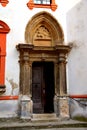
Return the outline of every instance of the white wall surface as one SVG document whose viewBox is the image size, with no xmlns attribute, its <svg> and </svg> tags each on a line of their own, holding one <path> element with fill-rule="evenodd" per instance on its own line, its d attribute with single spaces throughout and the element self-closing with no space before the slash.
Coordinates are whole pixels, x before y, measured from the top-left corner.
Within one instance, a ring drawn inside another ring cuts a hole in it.
<svg viewBox="0 0 87 130">
<path fill-rule="evenodd" d="M 8 89 L 9 85 L 11 87 L 9 80 L 13 80 L 13 83 L 17 84 L 18 87 L 19 81 L 19 72 L 18 55 L 19 55 L 16 49 L 16 45 L 19 43 L 25 43 L 25 36 L 24 38 L 25 32 L 25 28 L 27 24 L 33 15 L 41 11 L 47 11 L 53 15 L 58 21 L 63 29 L 65 37 L 65 44 L 69 43 L 68 42 L 68 41 L 72 42 L 76 40 L 74 34 L 74 30 L 76 32 L 73 28 L 73 34 L 71 37 L 70 32 L 69 34 L 71 28 L 75 27 L 77 23 L 74 19 L 70 21 L 71 15 L 71 14 L 69 15 L 70 10 L 72 10 L 73 12 L 73 18 L 75 13 L 75 15 L 79 12 L 74 10 L 74 12 L 73 9 L 74 8 L 79 4 L 81 0 L 56 0 L 56 3 L 58 6 L 57 10 L 54 13 L 53 11 L 49 9 L 39 8 L 34 8 L 33 10 L 29 10 L 27 6 L 26 5 L 28 1 L 29 0 L 14 0 L 10 0 L 8 5 L 5 8 L 0 5 L 0 19 L 7 23 L 11 30 L 7 37 L 7 44 L 6 42 L 7 48 L 6 66 L 6 85 L 8 91 Z M 73 80 L 75 81 L 73 77 L 74 74 L 70 77 L 70 84 L 69 84 L 71 88 L 70 89 L 70 93 L 74 92 L 72 87 L 75 86 L 75 85 L 79 87 L 79 83 L 80 80 L 81 83 L 82 85 L 80 85 L 82 87 L 83 84 L 83 87 L 84 87 L 83 83 L 81 81 L 81 80 L 83 81 L 83 79 L 82 79 L 77 81 L 77 85 L 76 82 L 74 86 L 74 84 Z M 69 66 L 72 66 L 72 58 L 75 62 L 76 60 L 75 64 L 77 64 L 77 61 L 74 57 L 73 52 L 72 50 L 72 56 L 70 56 L 69 61 Z M 6 94 L 8 95 L 11 94 L 11 93 L 7 91 Z M 16 94 L 15 92 L 14 95 L 17 95 L 18 93 L 18 89 Z M 80 40 L 81 35 L 79 37 L 77 40 Z M 73 73 L 77 72 L 75 71 L 73 71 Z M 84 1 L 83 3 L 86 1 L 84 0 L 82 1 Z M 65 25 L 69 24 L 68 25 L 68 26 Z M 69 73 L 70 75 L 72 74 L 70 73 Z M 85 8 L 86 10 L 86 5 Z M 76 50 L 75 53 L 77 52 Z M 76 56 L 78 56 L 77 54 Z M 74 67 L 70 67 L 72 68 Z M 80 55 L 79 56 L 80 58 Z"/>
<path fill-rule="evenodd" d="M 87 22 L 86 24 L 87 18 L 87 0 L 81 0 L 81 1 L 68 11 L 66 15 L 67 25 L 67 41 L 72 43 L 69 44 L 72 44 L 73 47 L 70 54 L 69 55 L 68 67 L 69 75 L 69 84 L 70 94 L 87 94 Z"/>
</svg>

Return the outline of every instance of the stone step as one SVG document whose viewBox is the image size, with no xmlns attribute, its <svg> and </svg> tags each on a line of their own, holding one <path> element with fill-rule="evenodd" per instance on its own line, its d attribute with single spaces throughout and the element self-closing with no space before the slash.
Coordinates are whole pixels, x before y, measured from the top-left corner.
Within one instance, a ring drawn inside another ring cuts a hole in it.
<svg viewBox="0 0 87 130">
<path fill-rule="evenodd" d="M 58 121 L 58 119 L 55 113 L 51 113 L 53 114 L 33 114 L 32 122 L 33 121 L 42 121 L 40 120 L 44 121 L 42 120 L 46 121 L 44 120 L 48 121 L 52 121 L 50 120 L 57 121 Z"/>
<path fill-rule="evenodd" d="M 54 113 L 50 114 L 33 114 L 33 118 L 56 118 L 56 114 Z"/>
<path fill-rule="evenodd" d="M 61 121 L 58 121 L 56 122 L 54 121 L 54 122 L 49 122 L 47 121 L 47 122 L 44 122 L 45 121 L 41 122 L 40 120 L 39 122 L 33 122 L 33 121 L 29 121 L 29 120 L 20 120 L 20 119 L 15 119 L 14 121 L 12 118 L 10 121 L 9 119 L 3 121 L 0 121 L 0 130 L 57 130 L 58 129 L 58 130 L 61 129 L 61 130 L 65 130 L 66 127 L 66 130 L 73 130 L 74 128 L 76 128 L 75 130 L 77 130 L 77 128 L 80 130 L 80 128 L 83 128 L 83 129 L 81 129 L 81 130 L 84 130 L 85 127 L 85 130 L 87 129 L 87 122 L 79 122 L 79 121 L 74 121 L 74 120 L 66 120 L 66 121 L 63 121 L 61 120 Z M 72 129 L 71 129 L 72 128 Z"/>
</svg>

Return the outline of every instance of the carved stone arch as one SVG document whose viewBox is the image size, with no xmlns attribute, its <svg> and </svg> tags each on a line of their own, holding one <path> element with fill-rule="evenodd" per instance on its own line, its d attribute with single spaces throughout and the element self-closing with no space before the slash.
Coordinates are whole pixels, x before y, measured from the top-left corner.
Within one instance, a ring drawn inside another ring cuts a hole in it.
<svg viewBox="0 0 87 130">
<path fill-rule="evenodd" d="M 41 27 L 44 27 L 42 28 L 43 30 L 41 31 L 45 31 L 48 30 L 47 35 L 49 34 L 50 37 L 49 38 L 45 38 L 45 37 L 41 39 L 40 38 L 38 39 L 37 37 L 37 41 L 40 41 L 41 44 L 41 40 L 45 41 L 44 40 L 46 41 L 44 42 L 49 41 L 50 44 L 48 45 L 55 46 L 57 44 L 63 44 L 64 38 L 63 30 L 62 29 L 60 25 L 56 19 L 50 14 L 48 12 L 42 11 L 44 12 L 41 12 L 33 16 L 32 18 L 28 23 L 25 30 L 25 39 L 26 43 L 30 43 L 36 45 L 33 43 L 35 43 L 34 39 L 35 33 L 38 31 L 36 30 L 41 30 Z"/>
</svg>

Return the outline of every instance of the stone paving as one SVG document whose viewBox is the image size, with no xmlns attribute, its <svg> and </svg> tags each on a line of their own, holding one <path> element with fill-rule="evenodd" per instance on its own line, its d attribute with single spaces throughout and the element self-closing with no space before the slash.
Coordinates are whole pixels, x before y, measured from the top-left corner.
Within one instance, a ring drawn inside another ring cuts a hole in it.
<svg viewBox="0 0 87 130">
<path fill-rule="evenodd" d="M 74 130 L 72 129 L 77 130 L 87 130 L 87 122 L 76 121 L 74 120 L 68 119 L 68 120 L 52 121 L 33 121 L 25 120 L 21 119 L 23 120 L 17 119 L 1 119 L 0 122 L 0 130 L 36 130 L 34 129 L 41 130 Z"/>
<path fill-rule="evenodd" d="M 87 130 L 87 128 L 53 128 L 47 129 L 49 128 L 45 129 L 38 129 L 41 130 Z M 28 129 L 31 130 L 37 130 L 35 129 Z M 24 129 L 23 128 L 23 130 L 24 130 Z"/>
</svg>

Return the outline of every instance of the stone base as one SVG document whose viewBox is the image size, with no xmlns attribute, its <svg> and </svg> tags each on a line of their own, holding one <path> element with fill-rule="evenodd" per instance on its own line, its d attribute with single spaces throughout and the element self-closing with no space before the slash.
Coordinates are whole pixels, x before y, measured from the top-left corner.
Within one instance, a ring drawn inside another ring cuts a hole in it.
<svg viewBox="0 0 87 130">
<path fill-rule="evenodd" d="M 61 118 L 69 118 L 70 117 L 69 112 L 69 101 L 68 97 L 64 96 L 55 96 L 54 101 L 54 109 L 57 116 Z"/>
<path fill-rule="evenodd" d="M 55 94 L 54 101 L 54 113 L 55 111 L 57 118 L 59 115 L 59 99 Z"/>
<path fill-rule="evenodd" d="M 23 95 L 20 99 L 20 118 L 25 119 L 31 119 L 32 117 L 32 111 L 33 105 L 32 101 L 30 97 L 26 95 Z"/>
<path fill-rule="evenodd" d="M 70 117 L 69 114 L 70 116 L 69 111 L 69 101 L 68 97 L 62 97 L 64 96 L 60 97 L 59 98 L 59 109 L 60 117 L 65 118 L 69 118 Z"/>
</svg>

